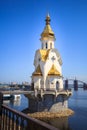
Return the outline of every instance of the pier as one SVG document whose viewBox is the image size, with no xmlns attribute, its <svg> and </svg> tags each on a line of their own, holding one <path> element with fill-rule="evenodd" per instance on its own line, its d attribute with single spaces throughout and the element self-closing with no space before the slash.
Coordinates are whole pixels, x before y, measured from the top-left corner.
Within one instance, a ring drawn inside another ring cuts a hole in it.
<svg viewBox="0 0 87 130">
<path fill-rule="evenodd" d="M 2 94 L 8 94 L 12 95 L 23 94 L 29 94 L 34 92 L 32 91 L 23 91 L 19 90 L 15 90 L 13 91 L 1 91 Z"/>
<path fill-rule="evenodd" d="M 11 91 L 1 91 L 0 96 L 0 122 L 1 122 L 0 126 L 0 130 L 10 130 L 8 129 L 13 130 L 36 130 L 34 129 L 38 128 L 38 130 L 58 130 L 58 128 L 56 128 L 36 119 L 34 119 L 21 112 L 15 110 L 3 104 L 3 95 L 8 94 L 14 94 L 12 95 L 20 94 L 24 94 L 25 96 L 28 95 L 26 96 L 34 95 L 39 98 L 37 99 L 39 100 L 44 97 L 45 99 L 45 95 L 54 95 L 54 99 L 55 101 L 55 96 L 61 95 L 65 95 L 66 97 L 71 95 L 72 93 L 70 88 L 69 90 L 69 79 L 68 79 L 64 81 L 66 88 L 67 89 L 59 90 L 49 90 L 51 91 L 47 90 L 42 90 L 42 89 L 39 91 L 36 90 L 32 91 L 17 90 Z M 76 79 L 71 81 L 73 81 L 73 86 L 75 90 L 78 90 L 79 84 L 79 82 L 83 84 L 83 89 L 86 89 L 87 84 L 82 81 L 76 80 Z M 36 96 L 35 94 L 36 92 Z M 31 99 L 30 100 L 31 102 Z"/>
<path fill-rule="evenodd" d="M 2 94 L 12 94 L 10 95 L 14 94 L 12 95 L 22 94 L 26 94 L 24 95 L 29 94 L 34 94 L 36 92 L 32 91 L 20 91 L 22 90 L 18 91 L 17 90 L 15 91 L 1 91 Z M 62 94 L 66 94 L 67 96 L 67 91 L 65 90 L 57 91 L 53 90 L 51 91 L 38 91 L 38 94 L 40 94 L 40 93 L 44 95 L 45 94 L 51 94 L 55 95 L 56 92 L 58 96 L 58 93 Z M 69 91 L 69 94 L 71 94 L 71 91 Z"/>
<path fill-rule="evenodd" d="M 13 99 L 16 100 L 17 98 L 17 100 L 21 98 L 21 94 L 25 94 L 24 95 L 28 94 L 32 94 L 34 92 L 32 91 L 25 91 L 17 90 L 11 91 L 13 90 L 7 91 L 3 90 L 5 91 L 0 91 L 3 95 L 3 99 L 5 100 L 9 99 Z"/>
<path fill-rule="evenodd" d="M 58 130 L 58 128 L 56 128 L 46 123 L 36 119 L 30 117 L 23 113 L 13 109 L 3 104 L 3 95 L 4 94 L 0 93 L 0 130 L 34 130 L 38 128 L 38 130 Z"/>
</svg>

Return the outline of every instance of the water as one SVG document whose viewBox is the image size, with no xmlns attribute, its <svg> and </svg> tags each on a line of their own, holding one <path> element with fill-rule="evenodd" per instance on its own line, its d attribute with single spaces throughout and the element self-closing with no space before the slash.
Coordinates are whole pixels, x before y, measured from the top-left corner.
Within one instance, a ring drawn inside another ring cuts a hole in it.
<svg viewBox="0 0 87 130">
<path fill-rule="evenodd" d="M 69 108 L 71 108 L 75 113 L 75 114 L 69 117 L 61 118 L 52 119 L 47 121 L 49 124 L 53 125 L 61 130 L 87 130 L 87 91 L 85 91 L 81 88 L 80 87 L 78 91 L 74 91 L 73 89 L 73 95 L 70 97 L 69 102 Z M 21 95 L 21 99 L 22 100 L 13 102 L 9 101 L 10 102 L 6 104 L 9 104 L 9 106 L 17 110 L 21 111 L 26 108 L 28 107 L 28 105 L 27 98 L 23 95 Z"/>
<path fill-rule="evenodd" d="M 28 108 L 28 102 L 26 97 L 22 94 L 21 95 L 21 99 L 15 100 L 4 100 L 4 104 L 5 104 L 16 110 L 21 111 L 27 108 Z"/>
<path fill-rule="evenodd" d="M 74 115 L 73 115 L 69 117 L 53 119 L 47 122 L 57 127 L 58 128 L 60 128 L 60 130 L 87 130 L 87 91 L 85 91 L 81 88 L 80 87 L 78 91 L 74 91 L 73 89 L 73 94 L 70 98 L 68 104 L 69 104 L 69 108 L 73 110 L 75 112 Z"/>
<path fill-rule="evenodd" d="M 75 113 L 73 116 L 72 116 L 68 118 L 69 125 L 71 129 L 72 130 L 87 130 L 87 91 L 82 90 L 84 89 L 80 89 L 77 91 L 75 91 L 74 90 L 73 95 L 69 100 L 69 107 L 76 112 Z"/>
</svg>

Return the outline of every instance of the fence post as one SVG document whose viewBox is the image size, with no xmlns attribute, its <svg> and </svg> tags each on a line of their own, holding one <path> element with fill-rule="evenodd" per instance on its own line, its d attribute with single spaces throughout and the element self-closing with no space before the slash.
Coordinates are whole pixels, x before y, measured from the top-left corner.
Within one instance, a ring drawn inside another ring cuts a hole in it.
<svg viewBox="0 0 87 130">
<path fill-rule="evenodd" d="M 2 113 L 2 109 L 3 99 L 3 95 L 0 91 L 0 117 Z"/>
</svg>

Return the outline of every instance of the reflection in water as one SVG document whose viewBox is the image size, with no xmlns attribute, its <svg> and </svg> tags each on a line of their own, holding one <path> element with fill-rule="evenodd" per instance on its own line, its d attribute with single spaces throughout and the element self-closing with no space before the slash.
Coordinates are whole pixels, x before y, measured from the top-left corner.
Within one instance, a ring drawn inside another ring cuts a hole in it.
<svg viewBox="0 0 87 130">
<path fill-rule="evenodd" d="M 68 117 L 63 117 L 65 118 L 59 118 L 51 119 L 47 121 L 46 122 L 52 125 L 61 130 L 71 130 L 68 124 Z"/>
<path fill-rule="evenodd" d="M 10 100 L 3 100 L 3 102 L 6 106 L 7 105 L 10 103 Z"/>
<path fill-rule="evenodd" d="M 26 109 L 28 106 L 28 101 L 26 97 L 22 94 L 21 93 L 21 98 L 19 98 L 16 100 L 11 100 L 13 99 L 4 101 L 4 105 L 5 104 L 16 110 L 21 111 L 24 109 Z"/>
<path fill-rule="evenodd" d="M 15 100 L 10 100 L 10 104 L 12 104 L 14 106 L 20 106 L 21 102 L 21 100 L 19 99 Z"/>
<path fill-rule="evenodd" d="M 9 104 L 13 106 L 20 106 L 21 104 L 21 100 L 20 99 L 14 100 L 15 99 L 11 99 L 9 100 L 5 100 L 2 102 L 6 105 L 10 105 Z"/>
<path fill-rule="evenodd" d="M 60 129 L 61 130 L 87 130 L 87 90 L 85 91 L 81 88 L 79 88 L 78 91 L 74 91 L 73 89 L 73 95 L 70 97 L 69 102 L 69 108 L 73 110 L 75 112 L 74 115 L 64 118 L 59 118 L 53 119 L 49 121 L 45 121 L 52 125 Z"/>
<path fill-rule="evenodd" d="M 73 91 L 73 94 L 69 100 L 69 107 L 75 111 L 75 114 L 73 116 L 69 117 L 69 124 L 72 129 L 73 130 L 87 130 L 87 91 L 85 91 L 81 88 L 79 88 L 78 91 Z"/>
</svg>

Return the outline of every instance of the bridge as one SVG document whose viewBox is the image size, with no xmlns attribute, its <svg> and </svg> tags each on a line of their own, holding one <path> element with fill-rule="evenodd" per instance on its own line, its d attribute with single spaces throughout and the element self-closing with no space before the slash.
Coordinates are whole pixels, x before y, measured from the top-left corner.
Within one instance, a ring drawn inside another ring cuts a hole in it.
<svg viewBox="0 0 87 130">
<path fill-rule="evenodd" d="M 71 78 L 69 79 L 67 78 L 66 80 L 70 81 L 75 81 L 76 80 L 80 83 L 84 84 L 85 83 L 87 84 L 87 83 L 83 81 L 81 80 L 75 79 L 77 78 L 73 79 Z M 65 81 L 65 80 L 64 80 L 64 81 Z"/>
<path fill-rule="evenodd" d="M 67 89 L 69 88 L 69 81 L 73 81 L 74 90 L 78 90 L 78 88 L 83 88 L 85 91 L 87 88 L 87 83 L 83 81 L 79 80 L 78 81 L 75 77 L 75 79 L 68 79 L 64 80 L 64 85 L 66 90 Z M 80 82 L 81 85 L 79 85 Z"/>
</svg>

